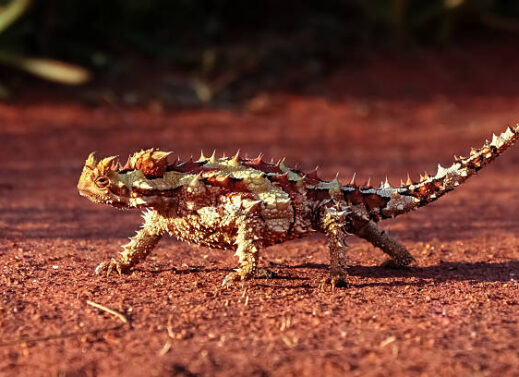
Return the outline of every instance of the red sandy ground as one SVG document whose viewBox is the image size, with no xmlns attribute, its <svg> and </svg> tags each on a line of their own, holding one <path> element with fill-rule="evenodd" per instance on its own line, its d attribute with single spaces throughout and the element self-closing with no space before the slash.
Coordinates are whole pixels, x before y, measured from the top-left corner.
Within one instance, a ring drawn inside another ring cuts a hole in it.
<svg viewBox="0 0 519 377">
<path fill-rule="evenodd" d="M 307 94 L 280 94 L 258 97 L 237 110 L 202 110 L 151 112 L 144 108 L 90 107 L 74 100 L 59 101 L 44 93 L 27 95 L 31 99 L 0 107 L 0 376 L 305 376 L 328 375 L 378 376 L 395 375 L 426 376 L 519 376 L 519 243 L 518 148 L 513 149 L 458 190 L 426 208 L 383 224 L 407 246 L 418 262 L 410 271 L 387 270 L 377 266 L 386 259 L 381 252 L 363 241 L 351 239 L 351 288 L 319 291 L 318 282 L 327 272 L 327 250 L 319 236 L 266 249 L 262 261 L 280 276 L 221 291 L 221 280 L 237 262 L 230 252 L 195 247 L 169 239 L 163 240 L 154 254 L 129 277 L 95 277 L 94 266 L 115 253 L 140 224 L 140 214 L 96 206 L 78 196 L 75 185 L 85 158 L 94 149 L 101 155 L 126 155 L 142 147 L 158 146 L 184 156 L 197 155 L 201 149 L 232 153 L 237 150 L 301 163 L 306 169 L 321 165 L 323 177 L 332 178 L 338 170 L 345 181 L 356 171 L 358 179 L 383 179 L 387 174 L 394 185 L 409 171 L 414 179 L 425 169 L 435 173 L 437 163 L 450 164 L 452 154 L 466 154 L 470 145 L 479 146 L 486 137 L 519 119 L 519 52 L 513 43 L 389 56 L 382 54 L 366 57 L 362 64 L 343 69 L 307 90 Z M 87 299 L 124 313 L 130 324 L 86 304 Z"/>
</svg>

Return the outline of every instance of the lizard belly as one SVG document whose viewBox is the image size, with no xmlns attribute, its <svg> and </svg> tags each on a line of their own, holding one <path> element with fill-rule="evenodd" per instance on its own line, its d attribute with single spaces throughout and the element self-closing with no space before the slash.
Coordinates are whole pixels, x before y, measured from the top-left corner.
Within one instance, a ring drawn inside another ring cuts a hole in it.
<svg viewBox="0 0 519 377">
<path fill-rule="evenodd" d="M 180 240 L 189 242 L 195 244 L 214 248 L 227 249 L 235 249 L 236 231 L 234 224 L 218 222 L 217 218 L 213 221 L 208 222 L 204 217 L 197 214 L 187 215 L 187 216 L 170 219 L 168 225 L 168 232 L 173 236 Z"/>
<path fill-rule="evenodd" d="M 170 219 L 168 226 L 168 233 L 180 240 L 194 244 L 214 248 L 236 250 L 236 245 L 235 243 L 237 234 L 235 224 L 226 224 L 210 225 L 197 215 L 190 215 L 179 218 Z M 302 232 L 293 229 L 282 231 L 275 230 L 267 226 L 265 234 L 263 236 L 263 246 L 269 246 L 281 243 L 290 240 L 307 236 L 310 233 L 306 230 Z"/>
</svg>

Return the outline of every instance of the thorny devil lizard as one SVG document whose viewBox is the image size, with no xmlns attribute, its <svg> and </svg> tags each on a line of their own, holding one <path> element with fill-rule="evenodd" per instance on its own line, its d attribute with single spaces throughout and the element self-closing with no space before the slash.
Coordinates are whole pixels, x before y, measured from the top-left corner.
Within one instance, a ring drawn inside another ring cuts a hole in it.
<svg viewBox="0 0 519 377">
<path fill-rule="evenodd" d="M 95 273 L 127 272 L 146 257 L 166 232 L 182 240 L 209 247 L 235 250 L 240 266 L 224 278 L 224 285 L 254 277 L 258 272 L 257 266 L 260 250 L 264 247 L 307 236 L 317 231 L 325 234 L 330 256 L 330 275 L 321 283 L 334 285 L 346 282 L 346 237 L 354 234 L 370 242 L 392 258 L 385 263 L 394 267 L 405 267 L 414 260 L 405 247 L 386 232 L 378 229 L 376 223 L 383 219 L 392 218 L 428 204 L 457 187 L 498 156 L 519 138 L 519 124 L 488 141 L 479 149 L 472 149 L 469 157 L 455 157 L 455 162 L 448 168 L 438 167 L 437 175 L 421 177 L 417 183 L 409 179 L 399 187 L 391 187 L 387 181 L 377 188 L 366 185 L 360 186 L 353 181 L 343 186 L 337 179 L 326 181 L 318 178 L 316 171 L 306 174 L 299 170 L 286 167 L 282 161 L 276 164 L 263 161 L 262 156 L 252 159 L 238 156 L 217 158 L 201 156 L 199 160 L 168 162 L 170 153 L 152 149 L 138 152 L 131 156 L 123 168 L 117 161 L 117 157 L 108 157 L 97 162 L 92 153 L 86 161 L 78 185 L 79 193 L 96 203 L 103 203 L 119 208 L 134 208 L 145 209 L 143 226 L 124 248 L 119 258 L 99 264 Z"/>
</svg>

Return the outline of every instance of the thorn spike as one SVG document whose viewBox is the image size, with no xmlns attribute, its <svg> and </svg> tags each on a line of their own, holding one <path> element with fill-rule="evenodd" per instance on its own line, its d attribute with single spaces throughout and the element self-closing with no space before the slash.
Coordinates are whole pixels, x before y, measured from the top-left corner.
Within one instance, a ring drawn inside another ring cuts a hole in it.
<svg viewBox="0 0 519 377">
<path fill-rule="evenodd" d="M 286 171 L 287 169 L 287 167 L 285 165 L 285 158 L 282 158 L 278 163 L 279 168 L 283 171 Z"/>
<path fill-rule="evenodd" d="M 216 152 L 214 149 L 213 152 L 210 158 L 209 157 L 209 162 L 211 163 L 215 163 L 216 161 Z"/>
<path fill-rule="evenodd" d="M 85 166 L 89 167 L 89 168 L 93 169 L 96 167 L 97 163 L 95 157 L 95 152 L 91 152 L 93 153 L 90 153 L 86 161 L 85 162 Z"/>
</svg>

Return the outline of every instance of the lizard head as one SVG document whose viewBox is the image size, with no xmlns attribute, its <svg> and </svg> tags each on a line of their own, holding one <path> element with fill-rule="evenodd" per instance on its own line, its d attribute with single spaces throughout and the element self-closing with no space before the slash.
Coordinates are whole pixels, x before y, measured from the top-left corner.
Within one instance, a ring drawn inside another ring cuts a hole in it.
<svg viewBox="0 0 519 377">
<path fill-rule="evenodd" d="M 116 156 L 108 157 L 97 162 L 92 152 L 87 159 L 84 166 L 77 186 L 80 195 L 86 197 L 96 203 L 108 204 L 116 207 L 123 208 L 129 207 L 129 201 L 127 195 L 123 195 L 125 190 L 121 190 L 121 186 L 119 182 L 118 168 L 119 164 Z"/>
<path fill-rule="evenodd" d="M 96 161 L 93 152 L 87 159 L 78 183 L 78 188 L 80 195 L 84 196 L 96 203 L 107 204 L 119 208 L 143 208 L 157 206 L 166 206 L 165 202 L 173 202 L 172 194 L 170 189 L 181 186 L 178 180 L 184 174 L 172 172 L 169 177 L 165 177 L 168 167 L 168 157 L 172 152 L 164 152 L 153 148 L 135 153 L 130 157 L 124 167 L 120 165 L 116 156 L 109 157 Z M 160 195 L 163 189 L 167 191 L 165 195 Z"/>
</svg>

